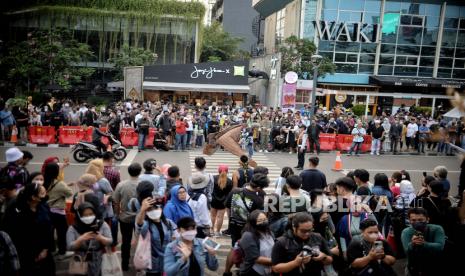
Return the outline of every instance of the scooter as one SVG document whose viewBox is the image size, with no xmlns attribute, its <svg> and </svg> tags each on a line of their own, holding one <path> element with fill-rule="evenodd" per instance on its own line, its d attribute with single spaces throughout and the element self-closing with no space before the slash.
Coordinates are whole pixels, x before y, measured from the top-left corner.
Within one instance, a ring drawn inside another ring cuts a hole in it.
<svg viewBox="0 0 465 276">
<path fill-rule="evenodd" d="M 101 158 L 102 154 L 94 143 L 81 141 L 72 148 L 71 152 L 73 153 L 73 157 L 77 162 L 82 163 L 86 162 L 90 159 Z M 110 134 L 108 138 L 111 146 L 111 151 L 114 155 L 115 160 L 120 161 L 124 160 L 126 158 L 127 154 L 126 148 L 121 145 L 121 142 L 114 138 L 114 136 Z"/>
</svg>

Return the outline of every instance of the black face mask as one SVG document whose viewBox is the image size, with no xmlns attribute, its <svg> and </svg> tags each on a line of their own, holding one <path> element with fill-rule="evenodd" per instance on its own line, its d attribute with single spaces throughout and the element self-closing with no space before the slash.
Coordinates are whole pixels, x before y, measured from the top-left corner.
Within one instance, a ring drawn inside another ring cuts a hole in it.
<svg viewBox="0 0 465 276">
<path fill-rule="evenodd" d="M 256 226 L 257 230 L 261 231 L 265 231 L 267 230 L 269 226 L 269 222 L 267 221 L 260 224 L 257 224 Z"/>
<path fill-rule="evenodd" d="M 427 226 L 427 222 L 426 221 L 422 222 L 424 221 L 420 222 L 418 222 L 412 223 L 412 227 L 416 230 L 422 232 L 424 232 L 425 231 Z"/>
</svg>

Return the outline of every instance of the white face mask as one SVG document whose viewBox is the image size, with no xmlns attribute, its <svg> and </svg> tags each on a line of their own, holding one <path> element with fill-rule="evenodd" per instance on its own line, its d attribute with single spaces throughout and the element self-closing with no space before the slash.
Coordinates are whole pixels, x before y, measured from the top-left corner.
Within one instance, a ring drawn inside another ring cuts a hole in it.
<svg viewBox="0 0 465 276">
<path fill-rule="evenodd" d="M 195 230 L 188 230 L 190 231 L 186 231 L 181 234 L 182 238 L 189 241 L 192 241 L 195 237 L 197 233 L 197 231 Z"/>
<path fill-rule="evenodd" d="M 162 209 L 155 209 L 150 211 L 149 211 L 146 213 L 149 218 L 153 220 L 157 220 L 160 219 L 162 213 Z"/>
<path fill-rule="evenodd" d="M 368 235 L 367 236 L 369 240 L 369 241 L 373 242 L 377 240 L 379 236 L 377 233 L 372 233 Z"/>
<path fill-rule="evenodd" d="M 90 216 L 82 217 L 80 218 L 83 223 L 88 225 L 92 223 L 95 219 L 96 217 L 94 215 Z"/>
</svg>

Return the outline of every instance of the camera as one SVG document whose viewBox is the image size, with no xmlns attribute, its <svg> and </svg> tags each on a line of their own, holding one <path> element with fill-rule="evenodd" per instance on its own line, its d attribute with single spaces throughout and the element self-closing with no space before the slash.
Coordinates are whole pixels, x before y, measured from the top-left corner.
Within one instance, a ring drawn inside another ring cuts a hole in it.
<svg viewBox="0 0 465 276">
<path fill-rule="evenodd" d="M 305 257 L 309 256 L 314 257 L 320 256 L 319 255 L 319 250 L 317 250 L 314 248 L 307 245 L 304 245 L 302 249 L 302 256 Z"/>
</svg>

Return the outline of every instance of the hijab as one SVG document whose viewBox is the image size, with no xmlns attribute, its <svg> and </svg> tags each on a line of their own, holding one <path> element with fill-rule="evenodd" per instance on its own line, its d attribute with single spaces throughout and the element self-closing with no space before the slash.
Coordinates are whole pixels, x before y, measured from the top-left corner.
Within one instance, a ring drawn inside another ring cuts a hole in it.
<svg viewBox="0 0 465 276">
<path fill-rule="evenodd" d="M 88 202 L 83 202 L 83 203 L 79 205 L 77 215 L 75 218 L 75 223 L 73 226 L 79 234 L 83 234 L 88 232 L 93 231 L 96 229 L 100 229 L 100 228 L 103 223 L 103 221 L 98 219 L 97 211 L 95 210 L 94 205 Z M 81 221 L 81 217 L 86 209 L 91 209 L 96 217 L 94 221 L 90 224 L 86 224 Z"/>
<path fill-rule="evenodd" d="M 173 212 L 172 213 L 174 214 L 173 221 L 177 222 L 180 218 L 187 217 L 194 217 L 192 210 L 188 204 L 187 201 L 188 200 L 184 201 L 179 200 L 178 196 L 178 192 L 180 188 L 184 189 L 186 188 L 180 185 L 173 186 L 170 191 L 171 197 L 165 208 L 171 208 Z"/>
<path fill-rule="evenodd" d="M 410 204 L 415 198 L 416 197 L 415 190 L 411 182 L 407 180 L 402 180 L 400 184 L 400 195 L 396 202 L 397 208 L 407 208 L 411 205 Z"/>
</svg>

